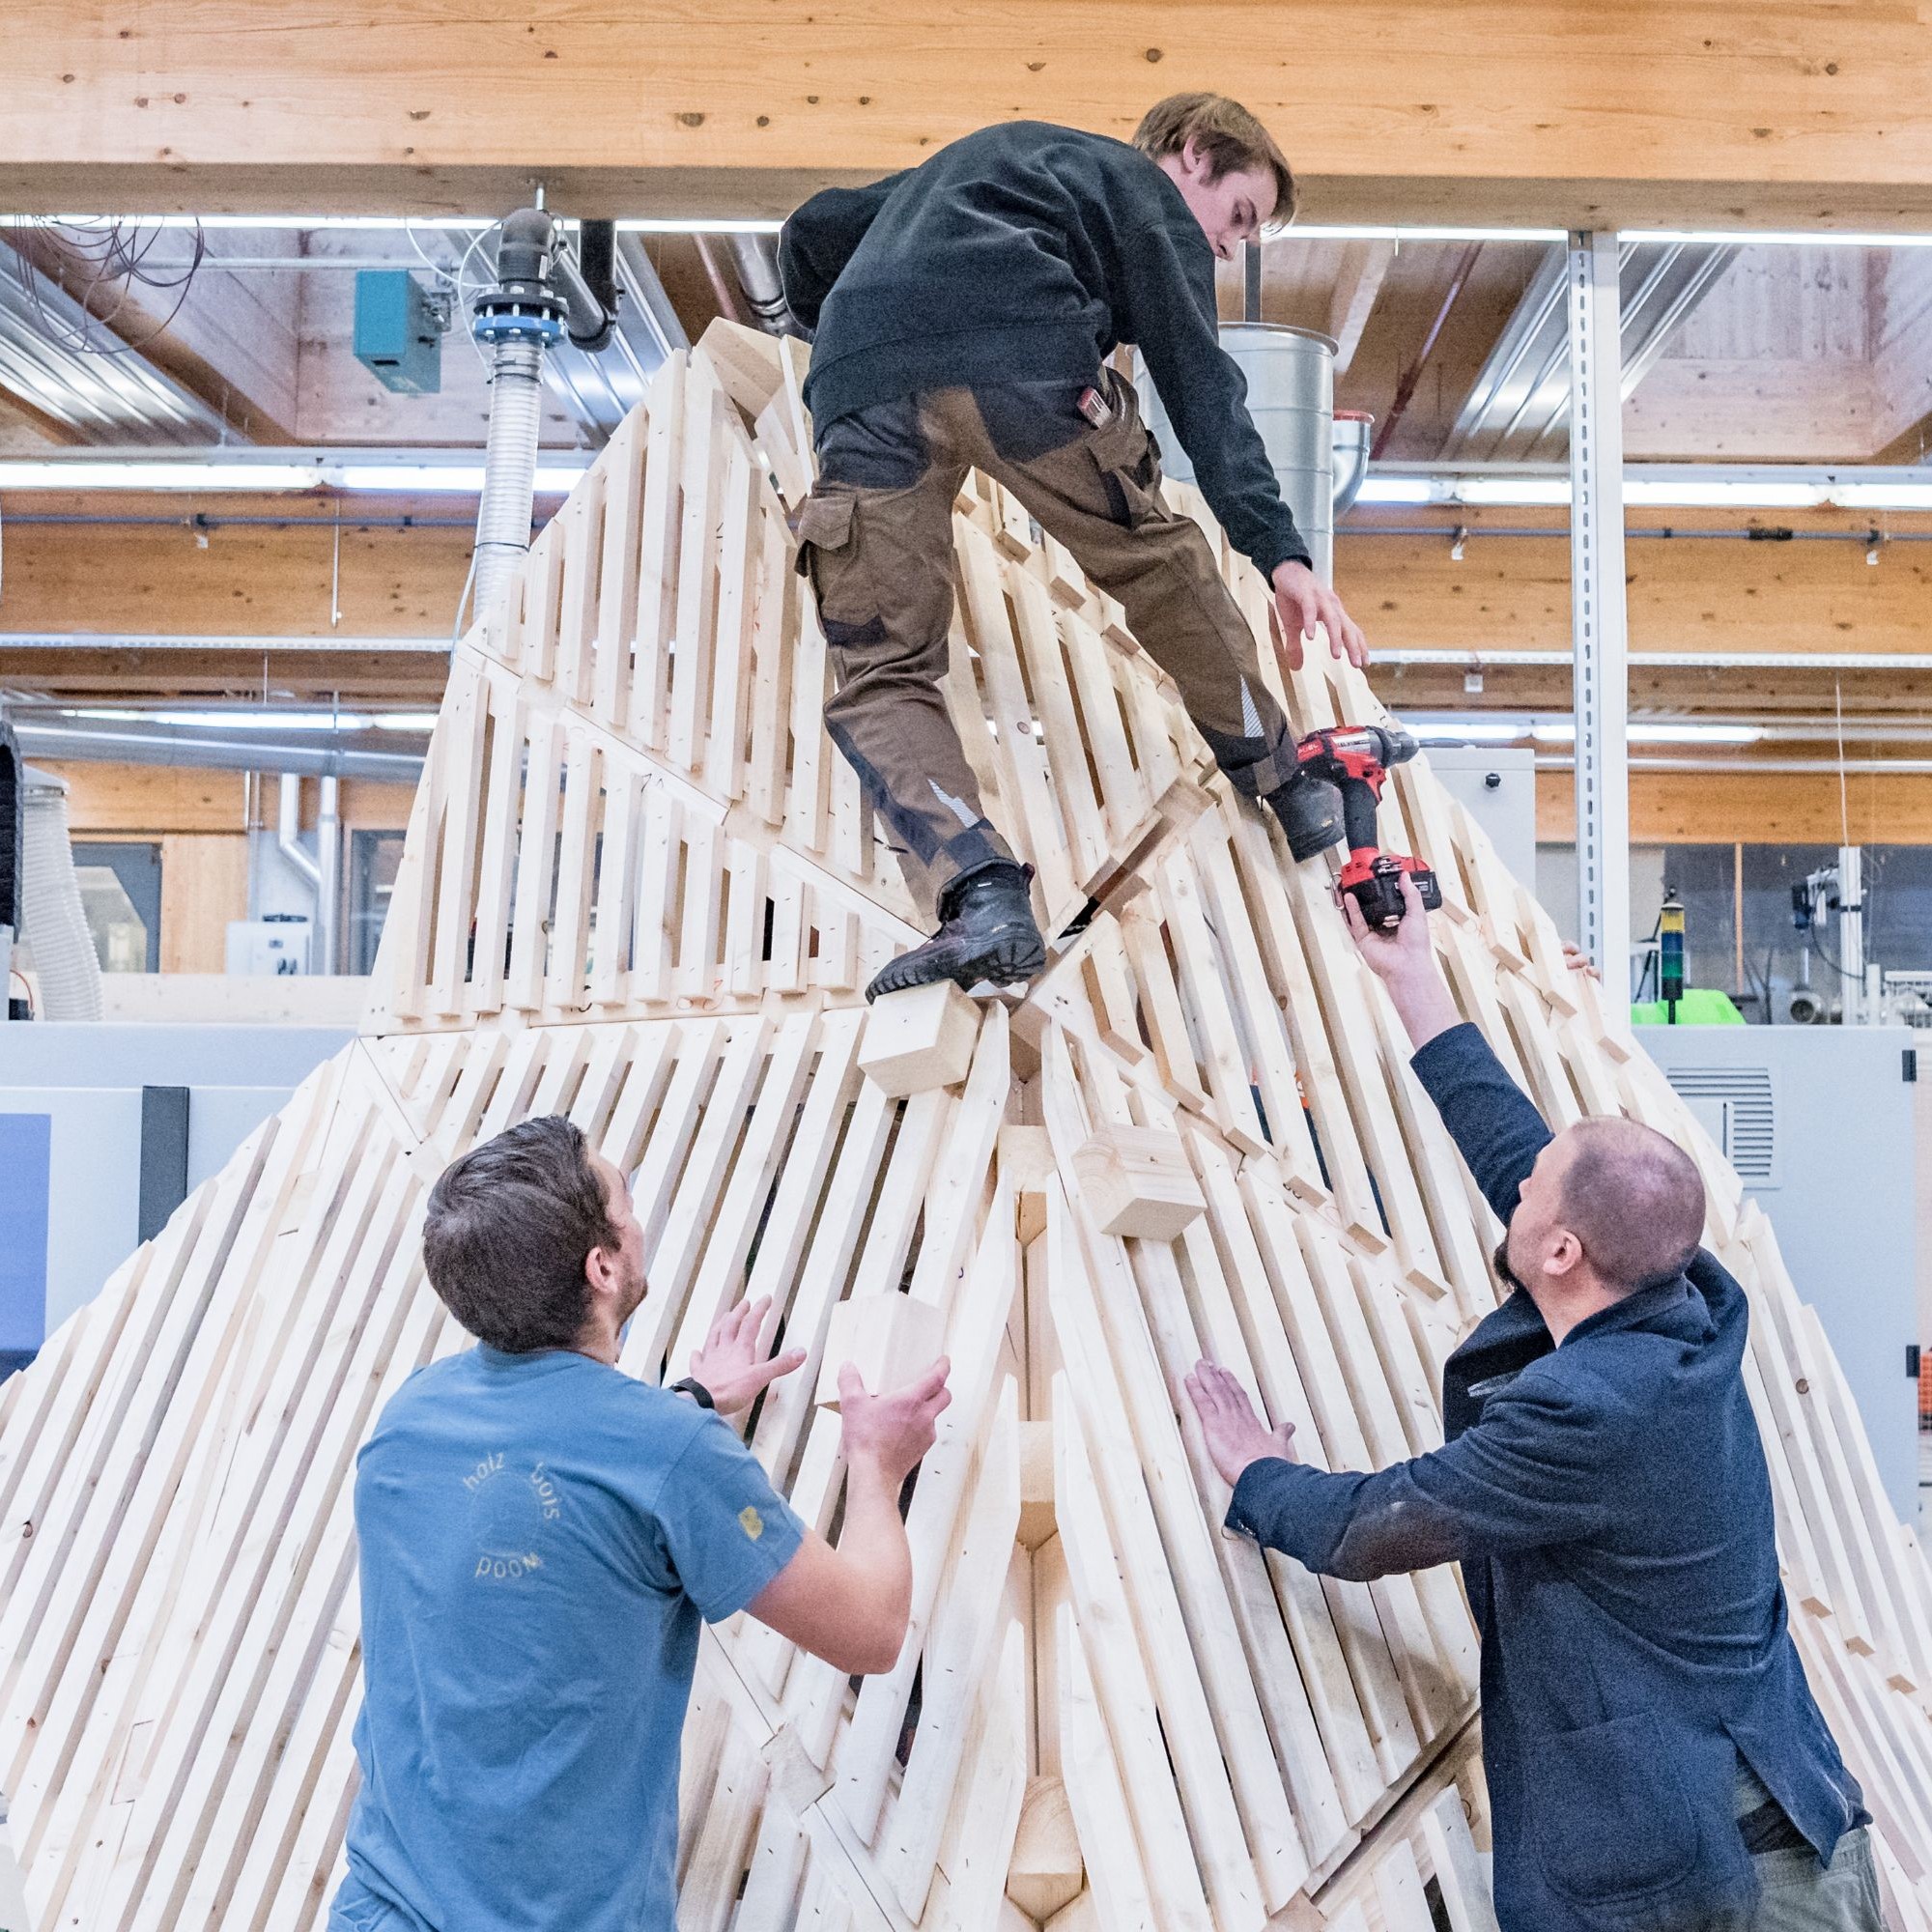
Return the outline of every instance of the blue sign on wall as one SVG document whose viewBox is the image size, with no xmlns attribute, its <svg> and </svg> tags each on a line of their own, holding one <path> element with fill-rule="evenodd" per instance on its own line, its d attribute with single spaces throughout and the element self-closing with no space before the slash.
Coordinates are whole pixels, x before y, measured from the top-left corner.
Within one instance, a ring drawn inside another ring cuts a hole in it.
<svg viewBox="0 0 1932 1932">
<path fill-rule="evenodd" d="M 51 1116 L 43 1114 L 0 1114 L 0 1376 L 31 1359 L 44 1339 L 47 1267 Z"/>
</svg>

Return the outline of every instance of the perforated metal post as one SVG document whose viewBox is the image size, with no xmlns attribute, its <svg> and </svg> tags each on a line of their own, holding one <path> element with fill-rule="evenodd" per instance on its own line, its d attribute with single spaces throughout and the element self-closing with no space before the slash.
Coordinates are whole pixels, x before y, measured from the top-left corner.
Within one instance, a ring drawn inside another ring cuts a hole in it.
<svg viewBox="0 0 1932 1932">
<path fill-rule="evenodd" d="M 1571 354 L 1572 581 L 1576 741 L 1575 774 L 1579 939 L 1614 997 L 1627 994 L 1630 952 L 1627 636 L 1622 464 L 1619 275 L 1619 241 L 1614 233 L 1572 232 L 1568 251 L 1568 298 Z"/>
</svg>

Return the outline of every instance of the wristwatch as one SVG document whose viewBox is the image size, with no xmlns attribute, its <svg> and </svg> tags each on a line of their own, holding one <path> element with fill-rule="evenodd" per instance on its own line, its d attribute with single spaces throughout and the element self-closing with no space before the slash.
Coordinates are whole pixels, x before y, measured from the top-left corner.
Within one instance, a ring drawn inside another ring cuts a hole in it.
<svg viewBox="0 0 1932 1932">
<path fill-rule="evenodd" d="M 687 1377 L 670 1385 L 671 1392 L 689 1395 L 701 1408 L 715 1411 L 716 1405 L 711 1392 L 702 1384 L 694 1378 Z"/>
</svg>

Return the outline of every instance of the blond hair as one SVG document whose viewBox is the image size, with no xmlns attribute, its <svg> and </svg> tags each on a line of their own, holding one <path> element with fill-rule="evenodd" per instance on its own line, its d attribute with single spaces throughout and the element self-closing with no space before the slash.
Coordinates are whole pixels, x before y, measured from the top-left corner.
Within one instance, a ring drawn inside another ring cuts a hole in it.
<svg viewBox="0 0 1932 1932">
<path fill-rule="evenodd" d="M 1132 137 L 1132 145 L 1155 160 L 1181 153 L 1191 140 L 1209 160 L 1213 182 L 1236 170 L 1272 173 L 1277 198 L 1266 225 L 1279 228 L 1293 218 L 1298 193 L 1289 163 L 1267 129 L 1252 113 L 1231 99 L 1210 93 L 1188 93 L 1168 97 L 1148 110 Z"/>
</svg>

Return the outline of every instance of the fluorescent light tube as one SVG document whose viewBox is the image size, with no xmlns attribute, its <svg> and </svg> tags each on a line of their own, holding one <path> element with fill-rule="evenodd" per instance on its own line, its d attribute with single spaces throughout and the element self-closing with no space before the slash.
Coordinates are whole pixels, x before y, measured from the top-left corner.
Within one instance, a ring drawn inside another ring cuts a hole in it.
<svg viewBox="0 0 1932 1932">
<path fill-rule="evenodd" d="M 1627 728 L 1627 741 L 1632 744 L 1665 743 L 1747 745 L 1759 742 L 1764 732 L 1758 725 L 1688 723 L 1632 723 Z M 1577 736 L 1574 723 L 1551 722 L 1536 724 L 1533 735 L 1538 743 L 1573 745 Z"/>
<path fill-rule="evenodd" d="M 1287 239 L 1350 241 L 1370 240 L 1467 242 L 1472 241 L 1566 242 L 1567 231 L 1557 228 L 1375 224 L 1316 224 L 1295 222 L 1285 234 Z"/>
<path fill-rule="evenodd" d="M 1571 497 L 1570 484 L 1566 478 L 1518 478 L 1464 477 L 1451 480 L 1452 499 L 1470 505 L 1519 506 L 1522 507 L 1567 505 Z"/>
<path fill-rule="evenodd" d="M 1762 727 L 1756 725 L 1686 723 L 1680 724 L 1634 724 L 1628 726 L 1627 735 L 1632 743 L 1681 743 L 1744 745 L 1757 743 L 1763 736 Z"/>
<path fill-rule="evenodd" d="M 1432 478 L 1417 476 L 1371 476 L 1363 482 L 1356 497 L 1356 502 L 1413 505 L 1426 504 L 1435 500 L 1436 490 Z"/>
<path fill-rule="evenodd" d="M 1705 245 L 1848 247 L 1876 248 L 1916 248 L 1932 246 L 1932 233 L 1896 234 L 1873 232 L 1718 230 L 1694 231 L 1628 229 L 1619 232 L 1624 242 L 1686 243 Z"/>
<path fill-rule="evenodd" d="M 350 731 L 367 728 L 372 720 L 357 712 L 247 710 L 223 708 L 147 710 L 119 707 L 79 707 L 67 710 L 63 715 L 97 722 L 138 723 L 199 728 L 218 728 L 242 730 Z"/>
<path fill-rule="evenodd" d="M 0 460 L 0 490 L 115 491 L 223 490 L 252 492 L 302 491 L 317 488 L 325 479 L 318 466 L 221 463 L 189 460 L 81 461 Z"/>
<path fill-rule="evenodd" d="M 1468 720 L 1454 718 L 1430 719 L 1406 718 L 1401 722 L 1418 738 L 1451 737 L 1484 743 L 1508 743 L 1530 736 L 1530 726 L 1522 721 Z"/>
<path fill-rule="evenodd" d="M 361 493 L 480 494 L 484 472 L 481 464 L 280 464 L 216 460 L 170 459 L 117 461 L 0 460 L 0 491 L 107 491 L 285 493 L 333 488 Z M 545 461 L 535 470 L 535 487 L 539 495 L 566 496 L 582 478 L 585 465 Z"/>
<path fill-rule="evenodd" d="M 1831 493 L 1824 485 L 1744 480 L 1728 481 L 1719 479 L 1673 481 L 1654 478 L 1626 480 L 1623 494 L 1627 504 L 1689 508 L 1804 508 L 1824 505 Z"/>
<path fill-rule="evenodd" d="M 1833 501 L 1843 507 L 1875 510 L 1932 510 L 1932 480 L 1924 484 L 1846 484 L 1833 487 L 1830 494 Z"/>
</svg>

